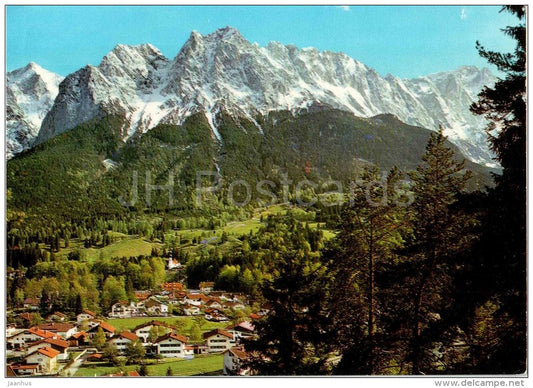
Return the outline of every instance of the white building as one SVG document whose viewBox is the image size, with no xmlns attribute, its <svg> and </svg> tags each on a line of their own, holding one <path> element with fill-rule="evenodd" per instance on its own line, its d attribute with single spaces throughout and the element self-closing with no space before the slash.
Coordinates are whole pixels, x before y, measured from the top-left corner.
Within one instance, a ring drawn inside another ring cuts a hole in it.
<svg viewBox="0 0 533 388">
<path fill-rule="evenodd" d="M 219 329 L 214 330 L 203 334 L 203 337 L 206 341 L 210 353 L 216 353 L 223 352 L 229 349 L 235 345 L 235 341 L 232 334 L 226 331 Z"/>
<path fill-rule="evenodd" d="M 250 375 L 250 368 L 244 365 L 245 361 L 250 357 L 241 347 L 233 347 L 224 352 L 223 367 L 223 375 Z"/>
<path fill-rule="evenodd" d="M 166 358 L 185 357 L 191 353 L 188 350 L 186 345 L 188 338 L 174 333 L 169 333 L 157 339 L 154 343 L 157 347 L 157 353 Z"/>
</svg>

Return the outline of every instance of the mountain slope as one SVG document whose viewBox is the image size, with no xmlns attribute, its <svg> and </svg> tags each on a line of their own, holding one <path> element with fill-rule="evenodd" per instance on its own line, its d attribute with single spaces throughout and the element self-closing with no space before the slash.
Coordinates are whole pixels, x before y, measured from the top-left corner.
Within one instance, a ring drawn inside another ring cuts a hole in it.
<svg viewBox="0 0 533 388">
<path fill-rule="evenodd" d="M 216 210 L 232 205 L 228 193 L 233 182 L 240 180 L 249 184 L 251 204 L 273 199 L 261 192 L 258 185 L 263 180 L 270 182 L 260 187 L 275 194 L 280 202 L 285 190 L 283 180 L 291 181 L 287 188 L 292 197 L 299 190 L 298 183 L 308 181 L 315 182 L 318 194 L 329 180 L 338 180 L 346 190 L 362 166 L 370 162 L 378 165 L 385 171 L 394 165 L 405 171 L 413 169 L 419 162 L 431 132 L 424 128 L 409 126 L 391 115 L 382 115 L 371 118 L 359 118 L 348 112 L 316 107 L 307 112 L 275 111 L 255 117 L 255 122 L 220 111 L 216 116 L 221 143 L 214 142 L 207 117 L 202 113 L 190 114 L 181 125 L 161 124 L 149 131 L 124 142 L 120 134 L 126 123 L 124 117 L 114 116 L 91 120 L 40 144 L 7 162 L 7 186 L 12 192 L 7 207 L 24 211 L 28 217 L 42 223 L 49 219 L 83 220 L 92 217 L 120 216 L 128 209 L 153 212 L 191 210 L 210 211 L 196 206 L 198 174 L 207 178 L 202 187 L 212 186 L 214 177 L 222 177 L 220 188 L 214 192 L 210 202 Z M 467 161 L 467 167 L 474 172 L 469 189 L 482 189 L 491 182 L 488 168 Z M 174 201 L 169 204 L 168 189 L 152 190 L 147 204 L 146 184 L 167 187 L 172 182 Z M 243 188 L 240 184 L 234 187 L 234 194 Z M 449 143 L 460 159 L 457 148 Z"/>
<path fill-rule="evenodd" d="M 386 113 L 393 114 L 406 123 L 435 130 L 442 125 L 450 139 L 469 160 L 489 165 L 493 164 L 486 140 L 483 119 L 472 115 L 467 108 L 484 85 L 492 83 L 495 79 L 488 70 L 469 67 L 410 80 L 403 80 L 389 75 L 383 78 L 372 69 L 342 53 L 322 52 L 312 48 L 299 49 L 294 46 L 271 43 L 264 47 L 248 42 L 237 30 L 227 27 L 205 36 L 194 31 L 176 57 L 171 62 L 152 45 L 130 46 L 119 45 L 103 59 L 98 67 L 88 66 L 68 76 L 60 86 L 59 96 L 43 122 L 37 140 L 37 144 L 91 119 L 111 114 L 124 116 L 126 120 L 122 133 L 123 140 L 138 135 L 159 124 L 181 124 L 189 115 L 205 111 L 215 139 L 222 140 L 216 118 L 221 109 L 236 117 L 245 117 L 254 124 L 257 113 L 264 115 L 271 111 L 286 110 L 295 111 L 319 104 L 350 112 L 358 116 L 369 117 Z"/>
<path fill-rule="evenodd" d="M 58 93 L 58 86 L 64 77 L 48 71 L 34 63 L 30 63 L 26 67 L 7 73 L 6 78 L 6 155 L 8 159 L 20 152 L 31 147 L 33 140 L 38 134 L 43 119 L 53 105 L 54 100 Z"/>
</svg>

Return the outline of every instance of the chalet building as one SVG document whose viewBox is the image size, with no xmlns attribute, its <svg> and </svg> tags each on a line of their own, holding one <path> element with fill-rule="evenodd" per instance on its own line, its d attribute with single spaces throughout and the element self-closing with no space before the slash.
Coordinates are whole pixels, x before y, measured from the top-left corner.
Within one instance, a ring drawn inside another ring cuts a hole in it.
<svg viewBox="0 0 533 388">
<path fill-rule="evenodd" d="M 71 324 L 67 323 L 58 323 L 52 322 L 54 323 L 49 323 L 38 325 L 37 326 L 39 329 L 48 331 L 56 334 L 60 336 L 64 339 L 70 338 L 74 334 L 78 331 L 75 326 Z"/>
<path fill-rule="evenodd" d="M 199 306 L 188 304 L 187 303 L 183 309 L 184 314 L 188 316 L 199 315 L 201 314 L 201 311 Z"/>
<path fill-rule="evenodd" d="M 40 302 L 39 299 L 35 298 L 26 298 L 23 303 L 23 307 L 30 310 L 35 311 L 39 310 L 40 306 Z"/>
<path fill-rule="evenodd" d="M 29 354 L 31 354 L 42 348 L 50 348 L 55 350 L 58 352 L 57 357 L 58 360 L 67 360 L 69 356 L 67 350 L 70 345 L 67 341 L 60 339 L 49 338 L 47 339 L 41 340 L 34 343 L 28 345 L 27 352 Z"/>
<path fill-rule="evenodd" d="M 25 357 L 26 365 L 36 364 L 39 366 L 38 373 L 45 374 L 52 374 L 56 372 L 57 368 L 57 356 L 59 355 L 59 351 L 48 347 L 44 347 L 39 349 Z"/>
<path fill-rule="evenodd" d="M 161 316 L 165 316 L 168 315 L 168 306 L 165 304 L 160 302 L 153 299 L 149 299 L 151 300 L 147 300 L 144 304 L 144 307 L 147 313 L 151 315 Z"/>
<path fill-rule="evenodd" d="M 224 311 L 214 308 L 212 309 L 206 309 L 204 313 L 205 313 L 205 319 L 210 321 L 221 322 L 227 321 L 231 320 L 222 312 Z"/>
<path fill-rule="evenodd" d="M 125 353 L 128 343 L 134 343 L 140 341 L 139 337 L 133 333 L 128 331 L 124 331 L 109 340 L 108 343 L 116 349 L 120 353 Z"/>
<path fill-rule="evenodd" d="M 164 357 L 168 358 L 181 357 L 185 357 L 193 354 L 193 348 L 186 349 L 186 346 L 188 338 L 174 333 L 169 333 L 165 335 L 158 338 L 154 343 L 157 347 L 157 353 Z"/>
<path fill-rule="evenodd" d="M 186 295 L 185 303 L 197 306 L 201 306 L 211 299 L 205 295 L 200 293 L 198 294 L 194 294 L 190 293 Z"/>
<path fill-rule="evenodd" d="M 96 317 L 96 313 L 93 312 L 89 310 L 84 310 L 84 311 L 76 316 L 76 323 L 79 325 L 86 321 L 93 319 Z"/>
<path fill-rule="evenodd" d="M 15 335 L 6 339 L 8 349 L 21 349 L 25 348 L 29 344 L 41 340 L 45 339 L 52 338 L 60 339 L 61 337 L 54 333 L 48 331 L 42 330 L 36 327 L 31 327 L 33 328 L 23 330 Z"/>
<path fill-rule="evenodd" d="M 111 312 L 109 313 L 109 317 L 114 318 L 128 318 L 142 315 L 138 307 L 133 303 L 129 303 L 126 301 L 120 301 L 114 304 L 113 304 L 111 308 Z"/>
<path fill-rule="evenodd" d="M 73 336 L 68 339 L 70 346 L 76 347 L 81 346 L 86 346 L 90 344 L 91 340 L 88 334 L 84 331 L 76 332 Z"/>
<path fill-rule="evenodd" d="M 209 293 L 214 290 L 213 289 L 215 284 L 214 282 L 200 282 L 199 284 L 200 292 L 203 293 Z"/>
<path fill-rule="evenodd" d="M 233 337 L 236 341 L 242 339 L 249 339 L 253 337 L 255 328 L 253 324 L 247 321 L 243 321 L 238 324 L 227 327 L 225 330 L 233 335 Z"/>
<path fill-rule="evenodd" d="M 149 339 L 150 333 L 155 326 L 159 332 L 164 331 L 166 335 L 167 333 L 172 331 L 172 327 L 169 325 L 163 322 L 152 320 L 152 321 L 144 323 L 136 327 L 131 331 L 141 339 L 143 343 L 148 343 Z"/>
<path fill-rule="evenodd" d="M 110 324 L 104 321 L 98 321 L 97 320 L 96 325 L 91 325 L 91 329 L 87 330 L 88 337 L 92 340 L 100 328 L 101 328 L 107 338 L 111 338 L 116 332 L 116 328 Z"/>
<path fill-rule="evenodd" d="M 231 348 L 236 345 L 232 334 L 226 331 L 219 329 L 214 330 L 203 334 L 203 337 L 206 341 L 210 353 L 219 353 Z"/>
<path fill-rule="evenodd" d="M 150 291 L 134 291 L 135 298 L 140 302 L 145 300 L 149 298 L 152 294 L 152 292 Z"/>
<path fill-rule="evenodd" d="M 59 322 L 64 322 L 68 320 L 68 319 L 67 315 L 60 312 L 54 312 L 54 313 L 48 316 L 47 319 L 48 321 Z"/>
<path fill-rule="evenodd" d="M 18 364 L 10 365 L 10 367 L 15 374 L 15 376 L 21 376 L 36 375 L 40 373 L 41 368 L 40 364 L 35 363 L 37 364 Z"/>
<path fill-rule="evenodd" d="M 249 375 L 251 369 L 244 364 L 249 358 L 249 354 L 241 347 L 232 347 L 223 353 L 224 357 L 223 362 L 223 375 L 232 375 L 236 376 Z"/>
</svg>

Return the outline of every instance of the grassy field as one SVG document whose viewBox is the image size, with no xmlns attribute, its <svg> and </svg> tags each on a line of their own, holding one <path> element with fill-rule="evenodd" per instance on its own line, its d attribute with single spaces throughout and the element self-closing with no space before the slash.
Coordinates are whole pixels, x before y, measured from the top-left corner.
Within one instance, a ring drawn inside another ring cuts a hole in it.
<svg viewBox="0 0 533 388">
<path fill-rule="evenodd" d="M 238 238 L 243 235 L 247 235 L 251 232 L 255 234 L 264 223 L 260 222 L 261 216 L 265 219 L 270 215 L 277 215 L 286 214 L 290 208 L 284 204 L 277 204 L 268 207 L 257 209 L 252 218 L 240 221 L 233 221 L 221 228 L 215 230 L 195 229 L 171 230 L 166 233 L 165 238 L 167 242 L 174 241 L 178 235 L 181 243 L 181 250 L 194 256 L 216 249 L 224 255 L 231 252 L 242 243 Z M 162 249 L 165 245 L 157 241 L 153 242 L 137 236 L 130 236 L 116 232 L 108 232 L 114 238 L 115 242 L 103 248 L 98 247 L 84 248 L 84 242 L 76 239 L 71 239 L 69 248 L 63 248 L 55 254 L 58 258 L 66 259 L 68 254 L 76 250 L 80 251 L 82 260 L 92 262 L 100 257 L 110 258 L 115 257 L 129 257 L 142 255 L 149 256 L 154 248 Z M 291 211 L 304 219 L 308 216 L 313 217 L 306 210 L 293 207 Z M 325 239 L 331 239 L 336 235 L 331 231 L 323 228 Z M 228 238 L 227 243 L 219 244 L 223 232 L 227 232 Z M 208 239 L 208 244 L 192 243 L 195 237 L 198 241 Z M 316 228 L 317 222 L 309 222 L 310 227 Z M 62 246 L 65 241 L 61 241 Z M 43 249 L 47 248 L 43 245 Z"/>
<path fill-rule="evenodd" d="M 214 375 L 222 374 L 223 364 L 223 357 L 220 353 L 216 355 L 202 356 L 197 356 L 191 360 L 176 359 L 162 360 L 157 363 L 153 360 L 148 360 L 151 364 L 146 366 L 150 376 L 165 376 L 170 365 L 174 376 L 191 376 L 205 374 Z M 139 365 L 129 365 L 121 368 L 114 366 L 104 366 L 92 364 L 93 365 L 83 366 L 79 368 L 75 375 L 77 377 L 87 377 L 100 376 L 117 372 L 122 371 L 126 372 L 139 369 Z"/>
<path fill-rule="evenodd" d="M 108 319 L 105 321 L 114 326 L 119 331 L 130 330 L 143 323 L 155 320 L 167 323 L 173 326 L 177 326 L 179 333 L 185 335 L 190 335 L 190 330 L 194 322 L 194 317 L 175 316 L 177 317 L 143 317 L 135 318 L 113 319 Z M 202 319 L 200 324 L 202 332 L 206 332 L 218 328 L 224 328 L 230 325 L 232 322 L 213 322 Z"/>
</svg>

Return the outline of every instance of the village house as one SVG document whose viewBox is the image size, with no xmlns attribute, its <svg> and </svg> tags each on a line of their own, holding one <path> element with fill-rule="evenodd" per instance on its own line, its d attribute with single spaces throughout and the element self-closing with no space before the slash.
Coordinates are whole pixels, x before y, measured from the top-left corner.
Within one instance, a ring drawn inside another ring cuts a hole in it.
<svg viewBox="0 0 533 388">
<path fill-rule="evenodd" d="M 24 312 L 25 313 L 18 314 L 17 317 L 21 319 L 24 325 L 30 325 L 33 319 L 34 319 L 34 315 L 32 313 Z"/>
<path fill-rule="evenodd" d="M 139 337 L 133 333 L 128 331 L 124 331 L 119 334 L 111 338 L 108 342 L 113 347 L 120 353 L 125 353 L 128 343 L 134 343 L 140 341 Z"/>
<path fill-rule="evenodd" d="M 70 338 L 73 334 L 77 332 L 77 328 L 73 325 L 68 323 L 58 323 L 52 322 L 54 323 L 49 323 L 37 325 L 39 329 L 48 331 L 56 334 L 60 336 L 64 339 Z"/>
<path fill-rule="evenodd" d="M 25 348 L 27 344 L 35 342 L 44 339 L 51 338 L 55 338 L 60 339 L 61 337 L 54 333 L 43 330 L 36 327 L 29 328 L 31 329 L 26 329 L 18 333 L 13 336 L 6 339 L 7 344 L 9 349 L 21 349 Z"/>
<path fill-rule="evenodd" d="M 23 376 L 34 375 L 38 374 L 41 368 L 40 364 L 28 364 L 30 365 L 22 364 L 13 364 L 15 365 L 10 365 L 10 367 L 16 375 L 17 376 Z"/>
<path fill-rule="evenodd" d="M 184 314 L 188 316 L 197 315 L 201 314 L 201 311 L 199 307 L 195 305 L 187 304 L 183 309 Z"/>
<path fill-rule="evenodd" d="M 73 336 L 68 339 L 70 346 L 76 347 L 81 346 L 86 346 L 90 344 L 90 338 L 88 334 L 84 331 L 76 332 Z"/>
<path fill-rule="evenodd" d="M 223 375 L 250 375 L 250 368 L 244 365 L 243 364 L 249 359 L 249 354 L 241 347 L 232 347 L 224 352 L 223 367 Z"/>
<path fill-rule="evenodd" d="M 61 322 L 65 322 L 67 319 L 67 315 L 60 312 L 54 312 L 54 313 L 48 316 L 47 319 L 48 321 Z"/>
<path fill-rule="evenodd" d="M 203 334 L 203 337 L 206 341 L 210 353 L 217 353 L 222 352 L 234 346 L 235 342 L 232 334 L 226 331 L 220 329 L 216 329 L 209 332 Z"/>
<path fill-rule="evenodd" d="M 145 306 L 146 311 L 149 315 L 162 316 L 167 316 L 168 314 L 168 306 L 165 304 L 153 299 L 150 299 L 144 303 L 144 308 Z"/>
<path fill-rule="evenodd" d="M 48 347 L 44 347 L 37 350 L 25 357 L 26 364 L 38 364 L 39 366 L 38 373 L 45 374 L 51 374 L 57 371 L 57 356 L 59 355 L 59 351 Z"/>
<path fill-rule="evenodd" d="M 206 313 L 204 317 L 206 320 L 218 322 L 229 321 L 230 319 L 222 312 L 224 311 L 215 308 L 213 309 L 206 309 L 204 313 Z"/>
<path fill-rule="evenodd" d="M 234 311 L 244 310 L 246 307 L 243 303 L 239 302 L 224 302 L 223 304 L 223 308 L 228 309 L 230 309 Z"/>
<path fill-rule="evenodd" d="M 225 330 L 233 335 L 233 337 L 236 341 L 242 339 L 249 339 L 253 337 L 255 328 L 253 324 L 247 321 L 243 321 L 235 325 L 229 326 Z"/>
<path fill-rule="evenodd" d="M 87 330 L 88 337 L 92 340 L 100 328 L 101 328 L 107 338 L 111 338 L 116 332 L 116 328 L 110 324 L 104 321 L 96 321 L 97 325 L 91 325 L 91 329 Z"/>
<path fill-rule="evenodd" d="M 39 299 L 35 298 L 26 298 L 23 302 L 23 307 L 30 310 L 35 311 L 39 310 L 40 304 L 40 303 Z"/>
<path fill-rule="evenodd" d="M 163 283 L 161 286 L 162 290 L 163 290 L 169 293 L 184 291 L 182 290 L 184 289 L 183 284 L 182 284 L 178 282 L 170 282 L 166 283 Z"/>
<path fill-rule="evenodd" d="M 209 293 L 214 290 L 213 289 L 215 284 L 214 282 L 200 282 L 199 284 L 200 292 L 203 293 Z"/>
<path fill-rule="evenodd" d="M 58 351 L 57 359 L 60 361 L 63 360 L 67 360 L 69 356 L 67 351 L 70 345 L 66 340 L 49 338 L 47 339 L 41 340 L 34 343 L 28 345 L 27 352 L 29 354 L 33 353 L 38 350 L 42 348 L 51 348 Z"/>
<path fill-rule="evenodd" d="M 5 334 L 6 338 L 9 337 L 10 337 L 20 332 L 24 331 L 24 329 L 20 329 L 14 324 L 7 324 L 6 326 L 6 330 Z"/>
<path fill-rule="evenodd" d="M 210 298 L 203 294 L 195 294 L 189 293 L 191 294 L 187 294 L 185 301 L 188 305 L 189 304 L 197 306 L 201 306 L 211 299 Z"/>
<path fill-rule="evenodd" d="M 87 321 L 95 318 L 97 314 L 89 310 L 84 310 L 84 311 L 76 316 L 76 322 L 79 326 L 80 325 L 85 321 Z"/>
<path fill-rule="evenodd" d="M 144 324 L 139 325 L 131 331 L 138 336 L 144 344 L 149 342 L 150 333 L 154 327 L 160 332 L 164 331 L 166 335 L 166 333 L 172 331 L 172 327 L 167 324 L 163 322 L 152 320 L 153 321 L 142 323 Z"/>
<path fill-rule="evenodd" d="M 216 309 L 221 309 L 222 307 L 222 305 L 219 299 L 217 298 L 212 298 L 205 303 L 205 305 L 207 308 Z"/>
<path fill-rule="evenodd" d="M 129 303 L 126 301 L 120 301 L 114 304 L 113 304 L 111 308 L 111 312 L 109 313 L 109 317 L 114 318 L 129 318 L 142 315 L 137 307 L 133 302 Z"/>
<path fill-rule="evenodd" d="M 174 333 L 168 333 L 163 336 L 159 337 L 154 343 L 157 347 L 157 353 L 164 357 L 168 358 L 173 357 L 184 357 L 188 355 L 192 352 L 192 347 L 190 350 L 186 350 L 186 345 L 188 338 Z"/>
<path fill-rule="evenodd" d="M 135 298 L 136 298 L 138 302 L 144 301 L 145 300 L 149 298 L 152 294 L 152 292 L 148 290 L 144 291 L 134 291 Z"/>
</svg>

